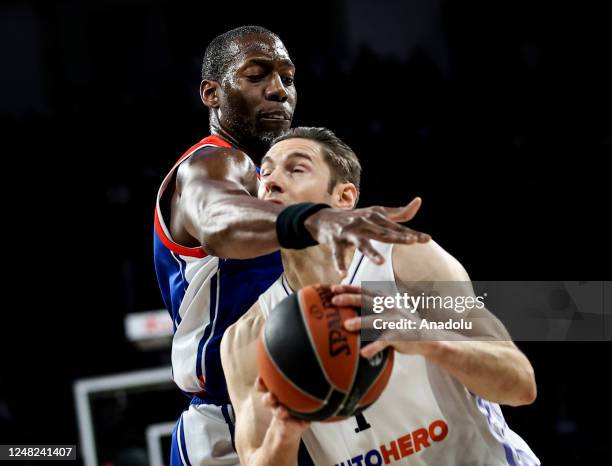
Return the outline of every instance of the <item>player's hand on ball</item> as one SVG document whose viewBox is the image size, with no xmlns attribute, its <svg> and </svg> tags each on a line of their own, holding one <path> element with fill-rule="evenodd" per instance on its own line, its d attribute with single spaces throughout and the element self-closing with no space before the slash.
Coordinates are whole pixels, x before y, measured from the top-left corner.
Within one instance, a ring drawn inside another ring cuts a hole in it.
<svg viewBox="0 0 612 466">
<path fill-rule="evenodd" d="M 364 346 L 361 350 L 362 357 L 370 358 L 389 346 L 404 354 L 423 354 L 428 351 L 439 342 L 424 339 L 422 332 L 418 330 L 421 319 L 416 313 L 394 309 L 388 309 L 382 313 L 353 318 L 344 322 L 345 328 L 350 331 L 357 332 L 361 330 L 378 330 L 381 334 L 376 340 Z M 372 309 L 372 300 L 377 295 L 373 292 L 354 285 L 332 285 L 332 291 L 335 295 L 331 302 L 337 306 L 343 306 L 365 309 Z M 415 330 L 394 330 L 388 329 L 381 331 L 374 326 L 375 320 L 379 329 L 385 323 L 397 323 L 408 320 L 414 322 Z"/>
<path fill-rule="evenodd" d="M 292 416 L 284 405 L 278 402 L 277 398 L 271 393 L 270 393 L 259 375 L 256 379 L 255 384 L 256 390 L 262 394 L 262 401 L 264 405 L 272 410 L 274 418 L 287 433 L 295 433 L 301 435 L 301 432 L 309 428 L 311 423 L 309 421 L 298 419 Z"/>
<path fill-rule="evenodd" d="M 304 225 L 311 234 L 319 243 L 327 246 L 331 251 L 337 271 L 343 276 L 347 273 L 345 253 L 349 246 L 354 245 L 366 256 L 377 264 L 382 264 L 384 259 L 373 246 L 371 241 L 375 240 L 387 243 L 399 243 L 403 244 L 424 243 L 430 240 L 430 236 L 398 224 L 411 220 L 417 213 L 421 205 L 421 199 L 417 197 L 405 206 L 396 208 L 377 206 L 352 210 L 334 209 L 323 209 L 307 218 Z"/>
</svg>

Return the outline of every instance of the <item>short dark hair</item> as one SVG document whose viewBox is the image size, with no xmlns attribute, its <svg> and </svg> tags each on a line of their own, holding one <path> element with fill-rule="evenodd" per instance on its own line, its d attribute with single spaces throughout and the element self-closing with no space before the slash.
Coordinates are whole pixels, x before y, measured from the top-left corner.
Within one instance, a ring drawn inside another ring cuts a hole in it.
<svg viewBox="0 0 612 466">
<path fill-rule="evenodd" d="M 354 184 L 358 191 L 360 187 L 361 165 L 356 155 L 353 150 L 330 130 L 322 127 L 297 127 L 291 129 L 286 133 L 273 140 L 272 145 L 284 140 L 295 138 L 300 138 L 312 140 L 317 142 L 323 146 L 327 164 L 330 168 L 331 176 L 330 183 L 327 190 L 331 193 L 337 182 L 349 182 Z"/>
<path fill-rule="evenodd" d="M 229 65 L 234 58 L 229 49 L 232 42 L 238 39 L 251 34 L 262 34 L 280 40 L 279 36 L 264 27 L 253 25 L 248 26 L 241 26 L 226 32 L 214 38 L 209 44 L 204 54 L 202 66 L 202 80 L 221 81 Z"/>
</svg>

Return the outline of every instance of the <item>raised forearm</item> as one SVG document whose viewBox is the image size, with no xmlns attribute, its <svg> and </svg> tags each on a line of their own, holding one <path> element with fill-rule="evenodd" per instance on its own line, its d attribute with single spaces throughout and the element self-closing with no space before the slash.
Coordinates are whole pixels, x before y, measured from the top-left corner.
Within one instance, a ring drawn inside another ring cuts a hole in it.
<svg viewBox="0 0 612 466">
<path fill-rule="evenodd" d="M 490 401 L 513 406 L 518 406 L 532 403 L 535 399 L 537 391 L 533 369 L 527 358 L 515 347 L 508 342 L 472 341 L 443 341 L 427 342 L 423 347 L 423 354 L 427 359 L 448 371 L 472 392 Z"/>
<path fill-rule="evenodd" d="M 216 256 L 224 258 L 243 259 L 252 258 L 270 253 L 280 248 L 276 233 L 276 218 L 282 209 L 280 205 L 263 201 L 253 197 L 244 195 L 226 195 L 214 200 L 207 205 L 206 210 L 201 212 L 196 219 L 199 240 L 206 251 Z"/>
</svg>

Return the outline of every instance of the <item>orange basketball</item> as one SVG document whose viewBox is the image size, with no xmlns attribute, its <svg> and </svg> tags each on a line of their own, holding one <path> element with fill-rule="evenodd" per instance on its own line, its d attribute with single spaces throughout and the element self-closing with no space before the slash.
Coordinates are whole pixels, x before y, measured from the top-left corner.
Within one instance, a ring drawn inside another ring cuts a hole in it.
<svg viewBox="0 0 612 466">
<path fill-rule="evenodd" d="M 258 363 L 260 374 L 267 388 L 296 417 L 313 421 L 337 420 L 356 415 L 376 401 L 384 389 L 391 374 L 393 363 L 393 350 L 388 348 L 369 360 L 360 355 L 361 341 L 359 333 L 345 331 L 343 324 L 345 320 L 358 315 L 354 309 L 334 306 L 331 302 L 333 294 L 328 286 L 316 285 L 306 287 L 281 301 L 271 312 L 260 336 L 258 347 Z"/>
</svg>

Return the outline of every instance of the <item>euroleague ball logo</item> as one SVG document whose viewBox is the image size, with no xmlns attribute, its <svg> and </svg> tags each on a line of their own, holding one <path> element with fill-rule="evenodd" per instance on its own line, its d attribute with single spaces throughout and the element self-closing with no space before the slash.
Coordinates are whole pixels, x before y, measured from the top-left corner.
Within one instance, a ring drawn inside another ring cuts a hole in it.
<svg viewBox="0 0 612 466">
<path fill-rule="evenodd" d="M 334 357 L 343 354 L 347 356 L 351 355 L 351 351 L 347 339 L 346 335 L 342 328 L 342 323 L 340 313 L 338 308 L 329 308 L 325 315 L 327 319 L 328 331 L 328 343 L 330 356 Z"/>
<path fill-rule="evenodd" d="M 340 313 L 340 309 L 332 304 L 332 299 L 334 295 L 329 287 L 325 286 L 316 286 L 315 288 L 321 302 L 322 310 L 317 303 L 311 305 L 309 309 L 312 315 L 317 319 L 326 318 L 328 333 L 328 346 L 330 356 L 335 357 L 339 355 L 351 356 L 351 352 L 346 335 L 342 328 L 342 319 Z"/>
</svg>

